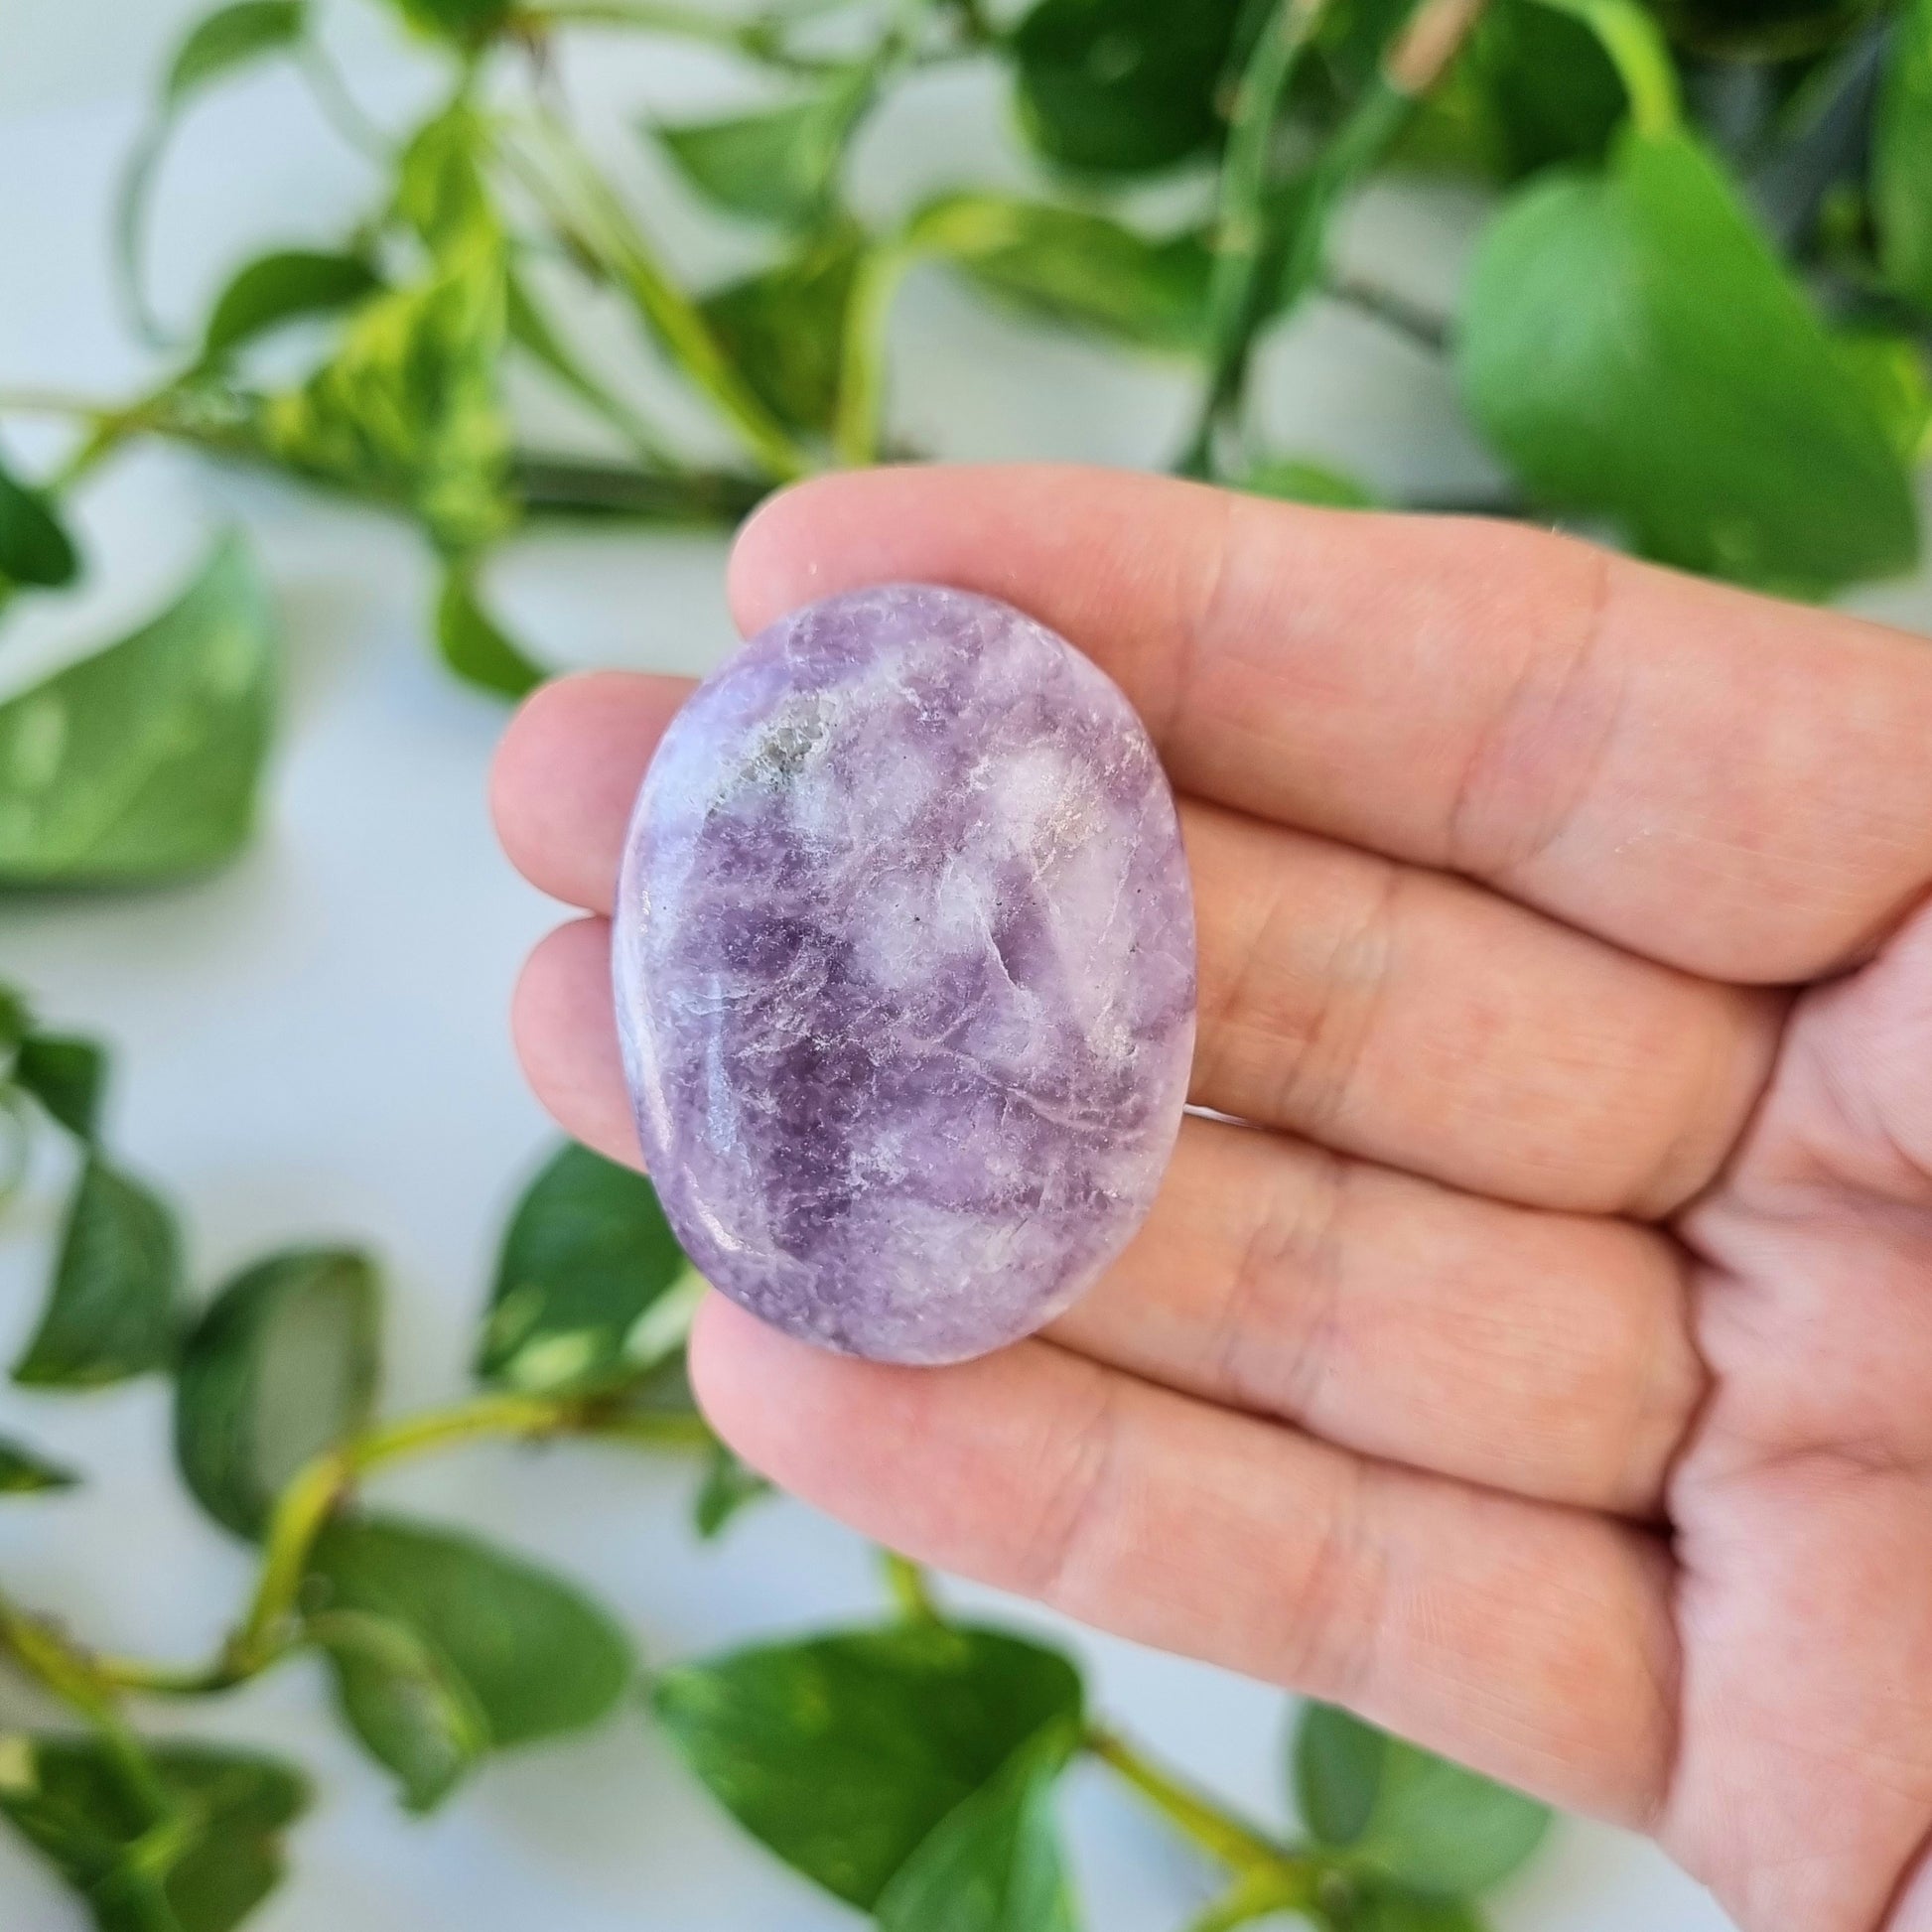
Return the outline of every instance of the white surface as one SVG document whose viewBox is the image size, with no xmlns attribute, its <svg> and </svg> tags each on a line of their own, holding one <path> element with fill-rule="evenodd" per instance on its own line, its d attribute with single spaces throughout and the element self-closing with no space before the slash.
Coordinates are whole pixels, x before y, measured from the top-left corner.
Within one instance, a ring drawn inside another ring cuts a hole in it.
<svg viewBox="0 0 1932 1932">
<path fill-rule="evenodd" d="M 0 976 L 35 988 L 52 1019 L 108 1033 L 121 1050 L 112 1139 L 185 1205 L 201 1282 L 268 1245 L 331 1235 L 373 1243 L 391 1270 L 388 1402 L 399 1411 L 458 1395 L 503 1210 L 551 1135 L 516 1078 L 502 1017 L 520 954 L 556 915 L 497 857 L 483 812 L 483 774 L 502 714 L 442 676 L 425 650 L 426 564 L 399 527 L 152 456 L 90 493 L 86 521 L 102 584 L 86 605 L 43 603 L 6 633 L 0 686 L 150 605 L 214 521 L 239 512 L 257 533 L 289 626 L 289 699 L 264 837 L 240 866 L 192 891 L 0 908 Z M 336 1728 L 306 1665 L 213 1706 L 154 1713 L 155 1725 L 263 1741 L 314 1767 L 322 1802 L 295 1837 L 295 1878 L 257 1922 L 263 1932 L 827 1932 L 857 1923 L 743 1841 L 632 1714 L 590 1738 L 500 1761 L 433 1822 L 410 1823 Z M 718 1549 L 699 1549 L 683 1526 L 684 1470 L 578 1446 L 536 1454 L 477 1450 L 385 1481 L 383 1497 L 476 1525 L 588 1581 L 660 1659 L 871 1611 L 879 1598 L 863 1547 L 794 1504 L 759 1508 Z M 113 388 L 140 373 L 106 297 L 104 198 L 145 78 L 183 8 L 170 0 L 0 0 L 0 382 Z M 9 1587 L 104 1644 L 187 1659 L 211 1643 L 247 1586 L 246 1559 L 185 1503 L 169 1475 L 165 1390 L 155 1381 L 81 1400 L 0 1388 L 0 1421 L 87 1468 L 78 1498 L 0 1512 L 0 1568 Z M 943 452 L 1158 461 L 1185 401 L 1184 382 L 994 320 L 934 281 L 910 290 L 897 359 L 917 399 L 899 424 Z M 256 239 L 325 233 L 369 188 L 285 80 L 265 76 L 208 106 L 165 181 L 161 292 L 178 312 Z M 537 646 L 556 659 L 701 669 L 731 642 L 719 587 L 722 540 L 630 535 L 530 544 L 498 573 L 501 601 Z M 1350 460 L 1382 483 L 1465 488 L 1486 477 L 1438 370 L 1349 320 L 1320 311 L 1271 353 L 1270 425 L 1285 446 Z M 1283 1697 L 1210 1670 L 1078 1633 L 1103 1711 L 1257 1816 L 1278 1817 Z M 1573 1824 L 1493 1911 L 1502 1932 L 1697 1932 L 1725 1921 L 1647 1846 Z M 1209 1873 L 1099 1773 L 1078 1772 L 1066 1804 L 1088 1923 L 1107 1932 L 1171 1932 L 1205 1895 Z M 932 84 L 867 139 L 866 192 L 888 201 L 929 191 L 985 148 L 987 89 L 971 75 Z M 1378 198 L 1350 244 L 1418 293 L 1448 291 L 1469 207 L 1451 198 Z M 9 1358 L 35 1312 L 61 1176 L 50 1168 L 0 1233 L 0 1359 Z M 729 72 L 698 61 L 639 69 L 634 56 L 586 64 L 571 79 L 622 148 L 616 111 L 647 83 L 723 99 Z M 80 1913 L 12 1838 L 0 1836 L 0 1922 L 11 1932 L 78 1932 Z M 378 52 L 377 106 L 420 98 L 420 69 Z M 698 224 L 674 202 L 659 210 L 680 247 L 701 246 Z M 1875 600 L 1892 616 L 1926 616 L 1924 588 Z M 18 1689 L 0 1684 L 0 1725 L 32 1714 Z M 382 30 L 360 17 L 344 44 L 380 50 Z"/>
</svg>

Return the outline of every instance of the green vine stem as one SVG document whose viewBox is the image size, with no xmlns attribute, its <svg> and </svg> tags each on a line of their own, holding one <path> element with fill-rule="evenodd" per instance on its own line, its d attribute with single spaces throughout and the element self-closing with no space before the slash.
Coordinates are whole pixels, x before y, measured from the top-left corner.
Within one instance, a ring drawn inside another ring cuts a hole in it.
<svg viewBox="0 0 1932 1932">
<path fill-rule="evenodd" d="M 834 453 L 841 464 L 860 468 L 878 460 L 887 349 L 887 330 L 894 301 L 904 276 L 922 252 L 906 237 L 878 244 L 863 257 L 856 272 L 847 310 L 833 437 Z"/>
<path fill-rule="evenodd" d="M 211 1664 L 184 1669 L 107 1655 L 89 1662 L 94 1681 L 106 1689 L 174 1696 L 206 1695 L 236 1687 L 277 1662 L 301 1637 L 300 1593 L 317 1538 L 361 1479 L 375 1469 L 410 1457 L 471 1442 L 568 1435 L 657 1449 L 698 1449 L 710 1447 L 711 1433 L 696 1416 L 623 1412 L 584 1396 L 486 1395 L 376 1427 L 314 1458 L 289 1481 L 271 1515 L 255 1590 L 242 1620 Z"/>
<path fill-rule="evenodd" d="M 814 468 L 813 459 L 790 437 L 749 385 L 714 335 L 700 310 L 662 265 L 641 231 L 566 131 L 550 118 L 524 126 L 503 145 L 507 163 L 588 271 L 615 282 L 628 297 L 685 377 L 713 403 L 755 459 L 777 483 L 795 480 Z"/>
<path fill-rule="evenodd" d="M 26 1673 L 84 1720 L 94 1731 L 124 1791 L 146 1823 L 159 1824 L 170 1816 L 174 1806 L 137 1734 L 121 1719 L 112 1686 L 97 1660 L 74 1644 L 51 1622 L 31 1615 L 0 1595 L 0 1645 Z"/>
<path fill-rule="evenodd" d="M 1110 1729 L 1094 1725 L 1085 1733 L 1084 1749 L 1119 1775 L 1197 1847 L 1241 1877 L 1269 1877 L 1295 1894 L 1282 1902 L 1304 1904 L 1313 1901 L 1318 1872 L 1314 1862 L 1301 1857 L 1150 1761 L 1144 1754 Z"/>
<path fill-rule="evenodd" d="M 1675 64 L 1660 31 L 1650 14 L 1634 0 L 1542 0 L 1545 5 L 1583 21 L 1591 30 L 1616 70 L 1627 95 L 1633 128 L 1646 138 L 1672 134 L 1682 126 L 1682 103 Z"/>
<path fill-rule="evenodd" d="M 941 1622 L 942 1618 L 923 1569 L 898 1553 L 883 1548 L 879 1553 L 882 1573 L 898 1614 L 905 1622 L 927 1624 Z"/>
<path fill-rule="evenodd" d="M 1368 85 L 1311 169 L 1302 192 L 1280 210 L 1285 228 L 1272 231 L 1264 208 L 1268 144 L 1302 50 L 1318 19 L 1319 0 L 1285 0 L 1274 36 L 1259 44 L 1242 78 L 1227 167 L 1211 314 L 1215 317 L 1208 376 L 1192 435 L 1175 468 L 1185 475 L 1211 476 L 1215 432 L 1245 389 L 1256 337 L 1270 314 L 1287 313 L 1320 281 L 1324 236 L 1335 206 L 1384 157 L 1418 101 L 1442 76 L 1481 17 L 1487 0 L 1419 0 Z"/>
</svg>

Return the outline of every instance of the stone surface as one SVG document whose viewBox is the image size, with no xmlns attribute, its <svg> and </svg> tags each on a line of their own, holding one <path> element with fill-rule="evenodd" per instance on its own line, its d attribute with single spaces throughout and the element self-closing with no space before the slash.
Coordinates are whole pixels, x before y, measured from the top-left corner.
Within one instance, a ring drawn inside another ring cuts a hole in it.
<svg viewBox="0 0 1932 1932">
<path fill-rule="evenodd" d="M 676 1233 L 704 1275 L 754 1312 L 797 1336 L 873 1358 L 933 1364 L 986 1352 L 1036 1328 L 1086 1289 L 1141 1223 L 1169 1160 L 1184 1100 L 1195 1021 L 1192 901 L 1172 795 L 1144 730 L 1117 686 L 1060 638 L 1003 604 L 949 590 L 904 585 L 841 596 L 799 612 L 754 638 L 701 687 L 671 726 L 646 775 L 628 834 L 613 949 L 618 1015 L 644 1155 Z"/>
</svg>

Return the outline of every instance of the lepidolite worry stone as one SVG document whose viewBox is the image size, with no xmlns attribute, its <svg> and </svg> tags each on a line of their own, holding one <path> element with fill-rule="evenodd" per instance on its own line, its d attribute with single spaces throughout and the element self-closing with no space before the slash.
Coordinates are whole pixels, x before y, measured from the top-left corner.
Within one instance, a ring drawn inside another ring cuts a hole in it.
<svg viewBox="0 0 1932 1932">
<path fill-rule="evenodd" d="M 754 638 L 702 685 L 668 730 L 639 794 L 627 838 L 614 945 L 618 1013 L 644 1156 L 676 1233 L 703 1274 L 756 1314 L 800 1337 L 873 1358 L 935 1364 L 991 1350 L 1033 1330 L 1074 1300 L 1120 1250 L 1148 1210 L 1178 1131 L 1193 1038 L 1196 965 L 1190 892 L 1173 798 L 1145 731 L 1117 686 L 1059 637 L 1004 604 L 950 590 L 903 585 L 837 597 L 798 612 Z"/>
</svg>

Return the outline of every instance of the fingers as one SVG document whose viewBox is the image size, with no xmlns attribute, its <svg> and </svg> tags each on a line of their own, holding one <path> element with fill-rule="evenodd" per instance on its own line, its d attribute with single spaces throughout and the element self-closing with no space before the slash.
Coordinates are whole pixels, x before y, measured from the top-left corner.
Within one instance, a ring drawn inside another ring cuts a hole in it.
<svg viewBox="0 0 1932 1932">
<path fill-rule="evenodd" d="M 1196 892 L 1201 1013 L 1192 1098 L 1200 1105 L 1313 1137 L 1339 1150 L 1537 1206 L 1659 1214 L 1674 1208 L 1709 1181 L 1760 1089 L 1779 1009 L 1769 996 L 1719 987 L 1608 946 L 1464 883 L 1209 805 L 1183 803 L 1183 828 Z M 604 674 L 549 686 L 518 715 L 498 757 L 493 795 L 507 846 L 534 883 L 591 909 L 609 910 L 629 801 L 681 687 L 672 681 Z"/>
<path fill-rule="evenodd" d="M 1524 528 L 1460 519 L 1371 517 L 1309 510 L 1125 473 L 1042 467 L 897 469 L 825 479 L 779 496 L 747 525 L 733 560 L 732 597 L 741 623 L 754 629 L 792 606 L 862 583 L 924 578 L 1003 596 L 1059 629 L 1113 672 L 1156 732 L 1178 785 L 1222 802 L 1429 866 L 1465 872 L 1640 951 L 1712 977 L 1768 983 L 1813 977 L 1866 946 L 1932 879 L 1932 652 L 1900 632 L 1697 582 Z"/>
<path fill-rule="evenodd" d="M 1047 1331 L 1058 1344 L 1193 1396 L 1293 1422 L 1340 1447 L 1527 1496 L 1649 1518 L 1660 1513 L 1666 1478 L 1704 1395 L 1705 1377 L 1692 1340 L 1680 1252 L 1663 1236 L 1624 1222 L 1519 1210 L 1224 1122 L 1187 1121 L 1165 1185 L 1146 1226 L 1109 1274 Z"/>
<path fill-rule="evenodd" d="M 714 1295 L 703 1308 L 692 1342 L 692 1375 L 707 1416 L 742 1455 L 789 1489 L 910 1556 L 1048 1602 L 1087 1622 L 1355 1707 L 1377 1722 L 1559 1803 L 1640 1823 L 1659 1803 L 1672 1746 L 1668 1693 L 1674 1669 L 1660 1553 L 1647 1537 L 1591 1516 L 1519 1501 L 1357 1458 L 1269 1423 L 1224 1412 L 1034 1341 L 954 1369 L 907 1370 L 828 1355 L 779 1335 Z"/>
<path fill-rule="evenodd" d="M 1766 1077 L 1782 1001 L 1774 996 L 1715 985 L 1617 949 L 1468 884 L 1208 805 L 1183 813 L 1183 830 L 1197 891 L 1201 1010 L 1192 1098 L 1218 1111 L 1307 1135 L 1338 1150 L 1528 1204 L 1593 1212 L 1666 1213 L 1704 1187 L 1732 1144 Z"/>
<path fill-rule="evenodd" d="M 1150 1221 L 1111 1273 L 1055 1326 L 1055 1338 L 1096 1358 L 1208 1399 L 1299 1422 L 1340 1446 L 1534 1496 L 1648 1517 L 1701 1396 L 1704 1378 L 1690 1340 L 1676 1249 L 1662 1236 L 1627 1224 L 1507 1208 L 1232 1124 L 1189 1118 Z M 609 1010 L 608 925 L 591 918 L 552 934 L 527 965 L 515 1004 L 516 1037 L 532 1087 L 568 1132 L 614 1159 L 636 1165 L 637 1151 Z"/>
<path fill-rule="evenodd" d="M 692 686 L 691 680 L 621 672 L 595 672 L 556 680 L 540 688 L 517 712 L 499 745 L 490 775 L 490 810 L 507 857 L 531 883 L 558 899 L 593 910 L 610 911 L 629 810 L 656 743 Z"/>
<path fill-rule="evenodd" d="M 518 981 L 512 1001 L 511 1034 L 526 1077 L 540 1102 L 571 1137 L 624 1166 L 641 1167 L 637 1137 L 621 1070 L 613 1007 L 609 920 L 587 917 L 554 930 L 533 950 Z"/>
</svg>

